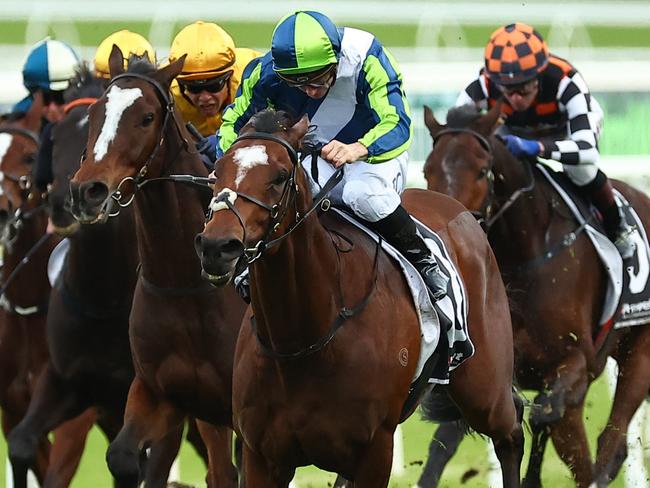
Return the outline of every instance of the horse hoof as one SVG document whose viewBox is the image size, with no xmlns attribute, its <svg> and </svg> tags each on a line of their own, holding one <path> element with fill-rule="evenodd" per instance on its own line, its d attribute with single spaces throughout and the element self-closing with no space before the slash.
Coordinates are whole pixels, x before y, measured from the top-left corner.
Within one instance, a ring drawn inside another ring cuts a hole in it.
<svg viewBox="0 0 650 488">
<path fill-rule="evenodd" d="M 111 473 L 120 486 L 137 486 L 139 479 L 139 456 L 137 451 L 122 448 L 118 446 L 110 445 L 107 451 L 106 458 L 108 467 Z"/>
<path fill-rule="evenodd" d="M 530 416 L 530 425 L 533 430 L 540 430 L 559 421 L 563 417 L 565 408 L 563 402 L 555 395 L 540 394 L 535 398 L 533 406 Z"/>
</svg>

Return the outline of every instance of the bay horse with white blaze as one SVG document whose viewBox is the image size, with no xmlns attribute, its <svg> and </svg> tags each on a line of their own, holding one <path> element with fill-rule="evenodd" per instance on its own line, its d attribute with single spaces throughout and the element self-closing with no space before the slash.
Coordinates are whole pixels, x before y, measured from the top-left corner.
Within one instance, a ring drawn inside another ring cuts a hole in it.
<svg viewBox="0 0 650 488">
<path fill-rule="evenodd" d="M 306 117 L 293 124 L 285 113 L 268 110 L 255 115 L 216 166 L 215 197 L 210 205 L 211 216 L 203 233 L 197 235 L 196 244 L 204 272 L 214 284 L 225 286 L 248 262 L 253 312 L 246 315 L 237 344 L 233 384 L 234 427 L 244 442 L 244 478 L 249 487 L 287 487 L 297 466 L 312 464 L 341 474 L 358 488 L 387 487 L 392 463 L 393 433 L 401 417 L 420 352 L 420 328 L 412 297 L 398 265 L 359 229 L 326 211 L 319 217 L 314 209 L 306 172 L 302 170 L 296 152 L 309 126 Z M 419 190 L 405 192 L 403 202 L 410 212 L 440 234 L 464 280 L 469 302 L 469 331 L 477 353 L 451 372 L 447 391 L 471 426 L 493 438 L 503 470 L 504 486 L 519 486 L 519 470 L 523 446 L 523 436 L 512 391 L 512 341 L 507 300 L 492 253 L 482 231 L 469 212 L 448 197 Z M 254 161 L 247 155 L 252 151 L 259 156 Z M 238 154 L 247 162 L 238 165 Z"/>
<path fill-rule="evenodd" d="M 184 57 L 160 70 L 144 60 L 129 63 L 128 71 L 124 72 L 122 52 L 114 45 L 110 58 L 111 83 L 104 94 L 89 109 L 88 136 L 84 158 L 70 185 L 73 213 L 83 223 L 104 221 L 117 208 L 134 203 L 138 246 L 141 263 L 130 319 L 130 341 L 136 375 L 129 391 L 122 430 L 108 448 L 107 459 L 110 470 L 118 480 L 138 480 L 138 453 L 140 449 L 160 440 L 179 427 L 187 414 L 200 420 L 199 429 L 209 451 L 209 487 L 237 486 L 237 473 L 231 461 L 231 386 L 234 349 L 245 305 L 233 288 L 217 289 L 202 280 L 200 263 L 193 249 L 194 235 L 203 228 L 204 212 L 211 195 L 206 189 L 175 183 L 169 174 L 182 173 L 206 178 L 208 172 L 174 109 L 168 86 L 182 69 Z"/>
<path fill-rule="evenodd" d="M 447 125 L 439 125 L 429 108 L 425 109 L 425 122 L 435 143 L 423 169 L 429 188 L 453 196 L 483 219 L 491 246 L 494 250 L 511 301 L 514 333 L 516 379 L 520 387 L 540 391 L 531 412 L 533 439 L 531 459 L 525 481 L 526 486 L 541 486 L 541 464 L 546 443 L 550 435 L 560 458 L 570 467 L 578 487 L 586 488 L 595 482 L 602 487 L 616 476 L 626 455 L 626 433 L 631 417 L 648 394 L 650 386 L 650 327 L 638 326 L 612 330 L 607 336 L 597 334 L 604 301 L 607 276 L 596 251 L 567 206 L 550 184 L 532 164 L 515 158 L 493 133 L 498 125 L 500 108 L 499 103 L 484 116 L 473 107 L 459 107 L 449 112 Z M 606 427 L 599 439 L 596 464 L 591 461 L 583 419 L 584 400 L 589 385 L 603 370 L 608 354 L 618 362 L 619 371 L 614 404 Z M 650 201 L 645 195 L 624 183 L 616 181 L 614 185 L 633 206 L 647 230 L 650 223 Z M 461 431 L 445 426 L 444 431 L 454 450 L 462 436 Z"/>
</svg>

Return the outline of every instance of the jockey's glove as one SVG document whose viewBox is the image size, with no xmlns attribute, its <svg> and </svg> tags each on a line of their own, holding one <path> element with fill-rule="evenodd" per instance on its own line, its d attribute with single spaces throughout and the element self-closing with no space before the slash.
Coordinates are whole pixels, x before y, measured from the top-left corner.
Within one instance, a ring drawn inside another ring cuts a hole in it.
<svg viewBox="0 0 650 488">
<path fill-rule="evenodd" d="M 541 153 L 542 147 L 538 141 L 523 138 L 513 135 L 505 135 L 503 138 L 508 149 L 513 155 L 518 157 L 525 156 L 537 156 Z"/>
</svg>

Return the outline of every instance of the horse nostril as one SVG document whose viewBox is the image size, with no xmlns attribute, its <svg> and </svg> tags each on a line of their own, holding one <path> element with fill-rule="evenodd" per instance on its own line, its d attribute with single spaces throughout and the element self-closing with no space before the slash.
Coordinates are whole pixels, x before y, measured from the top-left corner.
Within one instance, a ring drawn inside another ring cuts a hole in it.
<svg viewBox="0 0 650 488">
<path fill-rule="evenodd" d="M 83 200 L 89 204 L 98 206 L 104 203 L 104 201 L 108 198 L 109 194 L 108 187 L 104 183 L 96 181 L 90 181 L 92 182 L 83 183 L 80 187 L 80 192 Z"/>
</svg>

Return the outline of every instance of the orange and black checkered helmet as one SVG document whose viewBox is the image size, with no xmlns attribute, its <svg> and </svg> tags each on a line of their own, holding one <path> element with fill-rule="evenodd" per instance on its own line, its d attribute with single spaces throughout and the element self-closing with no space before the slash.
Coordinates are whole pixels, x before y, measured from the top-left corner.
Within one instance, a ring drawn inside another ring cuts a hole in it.
<svg viewBox="0 0 650 488">
<path fill-rule="evenodd" d="M 513 85 L 526 82 L 534 78 L 547 66 L 549 54 L 547 45 L 541 35 L 529 25 L 521 23 L 514 23 L 498 29 L 492 34 L 485 50 L 485 70 L 488 76 L 493 82 L 503 85 Z"/>
</svg>

